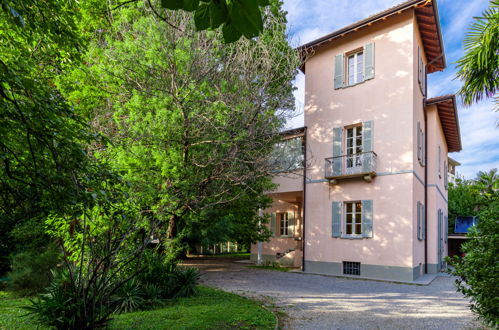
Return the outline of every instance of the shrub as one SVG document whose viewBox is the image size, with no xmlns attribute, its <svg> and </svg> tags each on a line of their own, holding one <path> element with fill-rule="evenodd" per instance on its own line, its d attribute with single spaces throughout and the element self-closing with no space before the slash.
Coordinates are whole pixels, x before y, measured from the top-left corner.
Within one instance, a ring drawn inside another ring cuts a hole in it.
<svg viewBox="0 0 499 330">
<path fill-rule="evenodd" d="M 458 290 L 471 299 L 471 310 L 479 315 L 484 322 L 492 326 L 497 326 L 499 323 L 499 287 L 497 283 L 499 282 L 499 198 L 496 197 L 491 203 L 480 212 L 480 220 L 476 227 L 471 228 L 468 237 L 471 239 L 463 245 L 462 248 L 465 255 L 463 258 L 457 257 L 448 260 L 455 268 L 451 273 L 457 276 L 456 284 Z"/>
<path fill-rule="evenodd" d="M 144 270 L 136 277 L 144 289 L 148 285 L 153 285 L 159 288 L 161 298 L 165 299 L 181 297 L 185 297 L 196 294 L 196 287 L 199 281 L 200 275 L 198 269 L 183 267 L 163 261 L 161 254 L 155 251 L 148 251 L 142 259 Z"/>
<path fill-rule="evenodd" d="M 198 283 L 200 278 L 200 274 L 198 269 L 194 268 L 182 267 L 177 266 L 173 273 L 175 280 L 174 286 L 175 285 L 174 296 L 175 298 L 180 297 L 186 297 L 194 295 L 197 293 L 196 287 Z"/>
<path fill-rule="evenodd" d="M 6 276 L 10 279 L 7 283 L 8 289 L 22 295 L 32 295 L 40 292 L 49 285 L 51 276 L 51 271 L 55 268 L 61 257 L 61 253 L 54 244 L 50 244 L 41 253 L 33 251 L 27 251 L 15 254 L 11 258 L 11 266 L 12 270 Z"/>
<path fill-rule="evenodd" d="M 142 309 L 145 304 L 144 294 L 140 285 L 136 280 L 133 279 L 126 282 L 123 286 L 118 289 L 116 294 L 113 297 L 113 303 L 116 307 L 115 308 L 115 313 L 124 313 L 131 312 Z"/>
</svg>

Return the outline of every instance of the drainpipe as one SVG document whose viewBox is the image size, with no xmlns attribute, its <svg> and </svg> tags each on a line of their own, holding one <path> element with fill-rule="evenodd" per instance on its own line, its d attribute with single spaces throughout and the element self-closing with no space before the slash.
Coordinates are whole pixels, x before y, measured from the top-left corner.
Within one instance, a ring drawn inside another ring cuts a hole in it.
<svg viewBox="0 0 499 330">
<path fill-rule="evenodd" d="M 302 209 L 303 214 L 302 219 L 302 265 L 301 270 L 305 272 L 305 246 L 306 248 L 305 239 L 305 233 L 306 205 L 306 180 L 307 158 L 307 128 L 305 125 L 304 130 L 304 137 L 303 141 L 304 147 L 303 182 L 303 186 Z"/>
<path fill-rule="evenodd" d="M 427 81 L 425 83 L 425 95 L 423 98 L 423 106 L 425 134 L 424 133 L 425 138 L 423 142 L 424 144 L 424 148 L 425 152 L 424 157 L 424 214 L 425 225 L 424 234 L 425 239 L 424 244 L 424 250 L 425 274 L 429 273 L 428 272 L 428 212 L 428 194 L 427 190 L 428 186 L 427 184 L 428 170 L 427 154 L 428 156 L 428 128 L 426 108 L 426 100 L 427 86 L 426 88 Z M 425 80 L 427 80 L 425 75 Z"/>
</svg>

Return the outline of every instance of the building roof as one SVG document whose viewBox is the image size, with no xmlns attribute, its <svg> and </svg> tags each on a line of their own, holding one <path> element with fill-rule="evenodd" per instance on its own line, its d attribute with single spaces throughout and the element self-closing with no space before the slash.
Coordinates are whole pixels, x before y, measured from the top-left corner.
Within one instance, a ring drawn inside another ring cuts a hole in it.
<svg viewBox="0 0 499 330">
<path fill-rule="evenodd" d="M 305 132 L 306 128 L 307 127 L 300 127 L 298 128 L 291 129 L 283 131 L 282 131 L 279 133 L 282 137 L 284 139 L 295 138 L 293 137 L 303 136 Z"/>
<path fill-rule="evenodd" d="M 444 133 L 448 149 L 448 152 L 457 152 L 462 150 L 459 124 L 455 96 L 453 95 L 446 95 L 433 98 L 426 100 L 426 106 L 433 105 L 437 106 L 438 113 Z"/>
<path fill-rule="evenodd" d="M 460 163 L 454 159 L 450 157 L 448 157 L 448 161 L 450 165 L 457 166 L 461 165 L 461 163 Z"/>
<path fill-rule="evenodd" d="M 390 16 L 402 13 L 404 11 L 414 9 L 423 45 L 427 59 L 427 73 L 431 73 L 445 69 L 446 63 L 444 51 L 444 47 L 440 25 L 436 0 L 410 0 L 368 17 L 301 46 L 297 48 L 301 53 L 304 60 L 307 54 L 316 49 L 348 34 L 369 26 L 378 21 L 385 20 Z M 299 68 L 305 73 L 305 63 Z"/>
</svg>

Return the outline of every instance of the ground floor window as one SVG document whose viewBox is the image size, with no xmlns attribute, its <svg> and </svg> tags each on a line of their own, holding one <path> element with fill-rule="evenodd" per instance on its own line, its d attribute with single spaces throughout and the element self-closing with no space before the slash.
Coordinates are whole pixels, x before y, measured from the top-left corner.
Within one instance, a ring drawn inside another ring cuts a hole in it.
<svg viewBox="0 0 499 330">
<path fill-rule="evenodd" d="M 279 231 L 281 236 L 288 236 L 290 232 L 290 221 L 288 213 L 278 213 L 278 217 L 280 226 L 280 231 Z"/>
<path fill-rule="evenodd" d="M 345 202 L 345 231 L 346 235 L 362 235 L 362 205 L 361 201 L 356 201 L 354 202 Z"/>
</svg>

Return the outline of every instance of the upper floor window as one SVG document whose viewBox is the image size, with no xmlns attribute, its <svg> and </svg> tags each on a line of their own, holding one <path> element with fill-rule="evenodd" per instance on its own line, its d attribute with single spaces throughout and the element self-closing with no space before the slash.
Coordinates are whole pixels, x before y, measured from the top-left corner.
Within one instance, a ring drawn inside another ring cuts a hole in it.
<svg viewBox="0 0 499 330">
<path fill-rule="evenodd" d="M 352 85 L 363 81 L 364 77 L 363 72 L 364 61 L 363 56 L 363 51 L 357 51 L 347 57 L 347 63 L 348 81 L 348 85 Z"/>
<path fill-rule="evenodd" d="M 362 132 L 362 126 L 354 126 L 356 127 L 346 128 L 346 164 L 347 168 L 362 166 L 362 160 L 360 155 L 363 151 L 363 146 L 362 139 L 363 141 Z"/>
<path fill-rule="evenodd" d="M 345 53 L 339 54 L 335 56 L 334 73 L 334 88 L 336 89 L 351 86 L 362 82 L 366 80 L 374 78 L 374 66 L 375 62 L 374 53 L 374 43 L 367 43 L 364 47 Z"/>
</svg>

